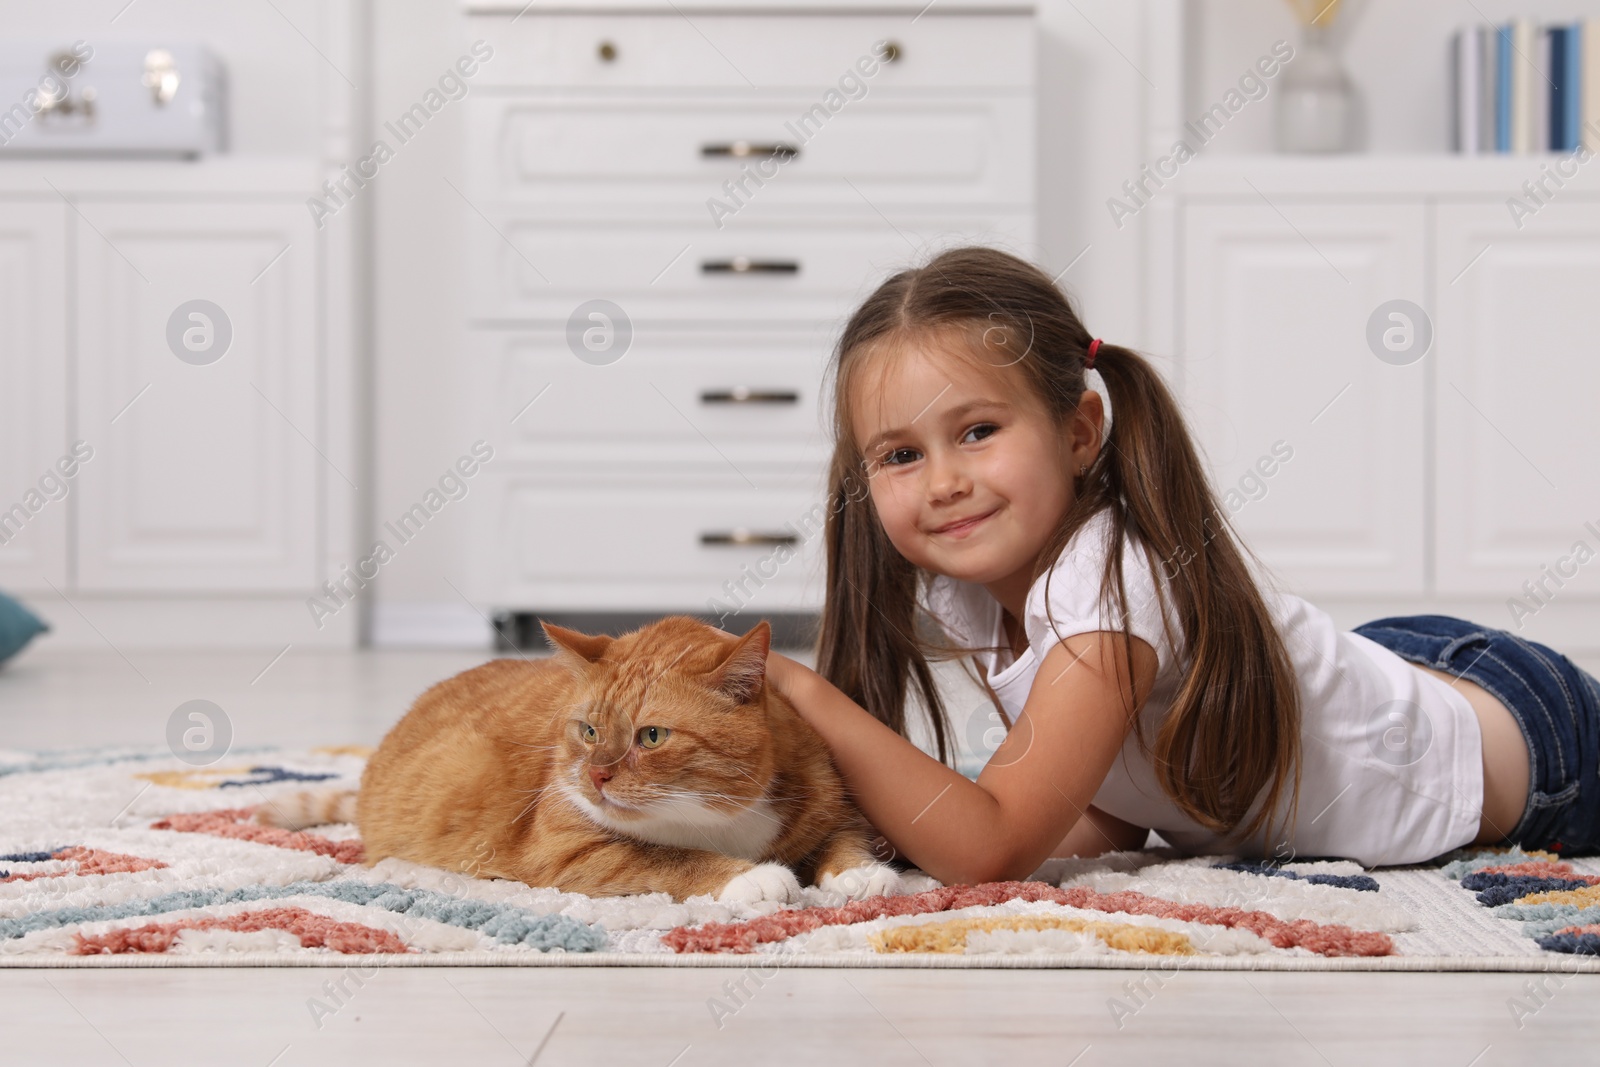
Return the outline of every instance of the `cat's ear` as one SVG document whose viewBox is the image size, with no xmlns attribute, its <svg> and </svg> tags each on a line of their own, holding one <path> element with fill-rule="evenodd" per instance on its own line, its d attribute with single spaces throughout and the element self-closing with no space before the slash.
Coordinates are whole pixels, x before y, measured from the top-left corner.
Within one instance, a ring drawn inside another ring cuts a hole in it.
<svg viewBox="0 0 1600 1067">
<path fill-rule="evenodd" d="M 540 624 L 554 652 L 559 654 L 564 651 L 571 653 L 582 660 L 593 663 L 600 658 L 613 641 L 611 637 L 604 635 L 589 635 L 553 624 L 541 619 Z"/>
<path fill-rule="evenodd" d="M 727 656 L 708 676 L 710 686 L 742 704 L 754 703 L 764 684 L 770 645 L 770 624 L 762 619 L 734 645 Z"/>
</svg>

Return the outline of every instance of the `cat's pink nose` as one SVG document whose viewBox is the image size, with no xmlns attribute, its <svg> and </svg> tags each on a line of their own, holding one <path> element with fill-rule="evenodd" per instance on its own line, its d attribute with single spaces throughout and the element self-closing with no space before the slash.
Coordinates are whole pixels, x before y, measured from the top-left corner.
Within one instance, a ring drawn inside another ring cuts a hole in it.
<svg viewBox="0 0 1600 1067">
<path fill-rule="evenodd" d="M 604 783 L 610 779 L 613 775 L 610 769 L 590 766 L 589 773 L 591 778 L 597 791 L 600 791 Z"/>
</svg>

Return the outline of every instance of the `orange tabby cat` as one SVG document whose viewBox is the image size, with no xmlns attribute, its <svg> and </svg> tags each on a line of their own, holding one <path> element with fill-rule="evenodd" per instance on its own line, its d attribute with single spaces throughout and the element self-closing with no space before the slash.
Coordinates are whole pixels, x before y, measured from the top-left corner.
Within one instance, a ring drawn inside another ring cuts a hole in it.
<svg viewBox="0 0 1600 1067">
<path fill-rule="evenodd" d="M 765 620 L 739 639 L 687 616 L 670 616 L 619 637 L 593 636 L 542 623 L 556 654 L 548 659 L 496 659 L 431 687 L 383 740 L 362 777 L 357 815 L 369 865 L 391 855 L 419 863 L 595 895 L 666 891 L 676 900 L 707 893 L 725 901 L 795 900 L 801 888 L 795 874 L 856 898 L 903 890 L 898 872 L 874 860 L 868 824 L 848 799 L 822 739 L 764 679 L 771 631 Z"/>
</svg>

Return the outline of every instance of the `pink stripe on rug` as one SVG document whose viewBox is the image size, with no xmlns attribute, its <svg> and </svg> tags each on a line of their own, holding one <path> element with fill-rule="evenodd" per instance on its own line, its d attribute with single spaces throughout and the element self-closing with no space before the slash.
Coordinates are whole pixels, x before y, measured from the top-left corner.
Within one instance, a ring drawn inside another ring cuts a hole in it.
<svg viewBox="0 0 1600 1067">
<path fill-rule="evenodd" d="M 235 809 L 223 809 L 197 813 L 175 814 L 151 824 L 151 829 L 198 833 L 253 842 L 283 848 L 312 852 L 329 857 L 346 864 L 361 863 L 365 850 L 359 840 L 336 841 L 317 835 L 256 824 L 251 820 L 256 807 Z"/>
<path fill-rule="evenodd" d="M 678 952 L 751 952 L 759 944 L 778 941 L 828 925 L 847 925 L 888 916 L 930 913 L 997 904 L 1010 900 L 1047 901 L 1076 908 L 1113 913 L 1141 914 L 1248 930 L 1281 949 L 1300 947 L 1324 956 L 1379 956 L 1395 954 L 1391 938 L 1380 932 L 1357 931 L 1339 924 L 1321 925 L 1309 920 L 1285 921 L 1264 912 L 1200 904 L 1182 904 L 1131 891 L 1103 894 L 1083 886 L 1063 890 L 1047 883 L 1011 881 L 974 886 L 956 885 L 907 896 L 870 898 L 835 908 L 786 909 L 754 920 L 737 923 L 707 923 L 697 927 L 678 927 L 662 935 L 661 941 Z"/>
<path fill-rule="evenodd" d="M 0 879 L 0 883 L 16 882 L 100 874 L 134 873 L 151 869 L 164 868 L 168 865 L 161 861 L 78 846 L 73 846 L 53 852 L 50 857 L 55 860 L 73 862 L 78 866 L 72 870 L 14 874 Z"/>
<path fill-rule="evenodd" d="M 1587 924 L 1567 927 L 1554 931 L 1553 935 L 1572 935 L 1576 936 L 1591 935 L 1600 935 L 1600 924 Z"/>
<path fill-rule="evenodd" d="M 1569 862 L 1528 861 L 1512 864 L 1484 867 L 1473 873 L 1500 873 L 1512 876 L 1528 876 L 1540 878 L 1561 878 L 1573 881 L 1581 881 L 1589 885 L 1600 884 L 1600 876 L 1582 874 L 1575 871 Z"/>
<path fill-rule="evenodd" d="M 226 930 L 240 932 L 253 932 L 270 929 L 282 930 L 297 936 L 303 948 L 325 948 L 344 954 L 401 953 L 409 952 L 407 945 L 392 933 L 357 923 L 343 922 L 297 907 L 278 907 L 222 918 L 202 918 L 166 923 L 157 923 L 90 936 L 76 934 L 72 955 L 143 953 L 164 954 L 184 930 Z"/>
</svg>

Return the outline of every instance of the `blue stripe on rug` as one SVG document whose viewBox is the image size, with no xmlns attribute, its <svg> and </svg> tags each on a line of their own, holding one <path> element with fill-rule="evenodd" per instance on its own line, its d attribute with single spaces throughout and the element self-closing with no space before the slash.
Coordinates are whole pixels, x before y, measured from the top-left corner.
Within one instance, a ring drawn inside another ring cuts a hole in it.
<svg viewBox="0 0 1600 1067">
<path fill-rule="evenodd" d="M 430 890 L 408 889 L 388 883 L 325 883 L 300 881 L 283 886 L 249 886 L 234 890 L 187 890 L 114 905 L 66 908 L 0 921 L 0 939 L 15 939 L 35 931 L 88 922 L 157 915 L 173 911 L 209 906 L 277 899 L 290 896 L 311 895 L 375 907 L 421 919 L 428 919 L 471 930 L 477 930 L 503 944 L 521 944 L 546 952 L 557 948 L 578 953 L 604 950 L 607 938 L 602 926 L 591 926 L 563 915 L 536 915 L 511 906 L 453 898 Z"/>
<path fill-rule="evenodd" d="M 1532 855 L 1517 846 L 1511 846 L 1504 851 L 1462 849 L 1446 855 L 1456 856 L 1460 853 L 1467 853 L 1447 862 L 1440 862 L 1439 871 L 1442 876 L 1455 880 L 1466 876 L 1482 868 L 1492 866 L 1506 866 L 1524 863 L 1547 863 L 1551 861 L 1542 856 Z"/>
<path fill-rule="evenodd" d="M 249 774 L 266 776 L 261 778 L 226 780 L 217 783 L 216 788 L 221 789 L 232 787 L 257 786 L 287 782 L 317 782 L 342 777 L 338 772 L 298 772 L 275 766 L 256 766 L 250 768 Z"/>
<path fill-rule="evenodd" d="M 1572 909 L 1572 914 L 1525 921 L 1521 923 L 1521 930 L 1527 936 L 1536 940 L 1548 936 L 1568 927 L 1600 924 L 1600 909 L 1589 908 L 1585 909 Z"/>
<path fill-rule="evenodd" d="M 1592 933 L 1575 934 L 1567 933 L 1541 937 L 1537 941 L 1541 948 L 1564 953 L 1586 955 L 1600 955 L 1600 935 Z"/>
<path fill-rule="evenodd" d="M 1463 888 L 1476 891 L 1481 889 L 1477 896 L 1478 903 L 1492 907 L 1513 903 L 1521 897 L 1535 893 L 1586 888 L 1590 885 L 1589 881 L 1557 877 L 1545 878 L 1523 875 L 1512 875 L 1480 872 L 1469 875 L 1461 881 Z"/>
<path fill-rule="evenodd" d="M 1600 905 L 1579 905 L 1567 903 L 1540 902 L 1531 904 L 1514 903 L 1497 906 L 1492 909 L 1497 918 L 1528 923 L 1540 923 L 1548 921 L 1562 921 L 1564 925 L 1581 925 L 1600 924 Z"/>
<path fill-rule="evenodd" d="M 0 764 L 0 777 L 16 774 L 106 766 L 122 762 L 147 762 L 173 759 L 173 752 L 168 748 L 135 749 L 106 747 L 96 749 L 33 753 L 26 760 Z M 230 746 L 229 754 L 245 754 L 255 752 L 281 751 L 273 745 Z"/>
<path fill-rule="evenodd" d="M 1316 873 L 1304 875 L 1278 867 L 1270 861 L 1236 861 L 1215 864 L 1212 869 L 1221 869 L 1301 880 L 1311 884 L 1329 885 L 1361 891 L 1377 892 L 1380 887 L 1376 880 L 1366 875 L 1341 875 L 1325 873 Z"/>
<path fill-rule="evenodd" d="M 56 851 L 61 849 L 54 850 L 12 853 L 13 854 L 0 855 L 0 862 L 43 862 L 51 859 Z"/>
</svg>

